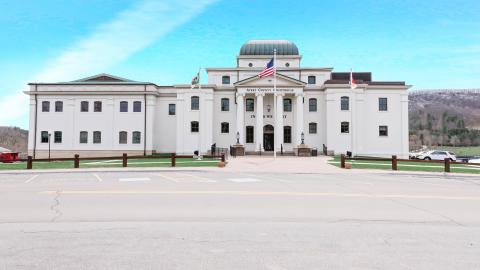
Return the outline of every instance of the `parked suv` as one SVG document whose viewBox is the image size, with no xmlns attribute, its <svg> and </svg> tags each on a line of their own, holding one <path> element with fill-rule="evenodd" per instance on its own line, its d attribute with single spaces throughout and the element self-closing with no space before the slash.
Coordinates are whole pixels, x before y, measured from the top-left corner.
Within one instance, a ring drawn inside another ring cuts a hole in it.
<svg viewBox="0 0 480 270">
<path fill-rule="evenodd" d="M 432 151 L 428 151 L 421 154 L 417 156 L 417 159 L 432 160 L 445 160 L 443 159 L 448 158 L 452 161 L 456 161 L 457 159 L 454 153 L 446 151 L 442 151 L 434 150 Z"/>
</svg>

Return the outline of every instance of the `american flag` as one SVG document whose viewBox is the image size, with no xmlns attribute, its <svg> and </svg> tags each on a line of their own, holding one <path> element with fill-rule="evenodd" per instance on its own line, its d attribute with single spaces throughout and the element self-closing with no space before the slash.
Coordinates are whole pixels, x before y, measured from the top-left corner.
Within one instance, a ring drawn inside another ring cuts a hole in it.
<svg viewBox="0 0 480 270">
<path fill-rule="evenodd" d="M 266 66 L 259 75 L 260 78 L 271 76 L 276 72 L 274 63 L 274 59 L 272 58 L 267 64 Z"/>
</svg>

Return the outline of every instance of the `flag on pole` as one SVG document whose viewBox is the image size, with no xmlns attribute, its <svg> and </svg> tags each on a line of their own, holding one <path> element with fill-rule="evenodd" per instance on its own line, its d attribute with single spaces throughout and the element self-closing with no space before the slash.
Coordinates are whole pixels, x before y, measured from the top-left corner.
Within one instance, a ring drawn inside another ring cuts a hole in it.
<svg viewBox="0 0 480 270">
<path fill-rule="evenodd" d="M 201 70 L 200 68 L 196 76 L 192 78 L 191 85 L 192 90 L 196 85 L 199 85 L 200 81 L 200 76 Z"/>
<path fill-rule="evenodd" d="M 274 63 L 274 58 L 272 58 L 267 64 L 266 66 L 259 75 L 260 78 L 271 76 L 276 72 L 276 71 Z"/>
<path fill-rule="evenodd" d="M 355 89 L 357 86 L 357 85 L 353 76 L 353 73 L 351 69 L 350 76 L 350 83 L 349 81 L 350 87 L 351 89 Z"/>
</svg>

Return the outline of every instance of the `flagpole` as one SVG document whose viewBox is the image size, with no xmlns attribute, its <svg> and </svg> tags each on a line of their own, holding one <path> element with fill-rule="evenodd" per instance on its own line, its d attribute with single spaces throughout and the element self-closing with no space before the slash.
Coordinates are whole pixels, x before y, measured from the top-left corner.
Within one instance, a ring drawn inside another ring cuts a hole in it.
<svg viewBox="0 0 480 270">
<path fill-rule="evenodd" d="M 202 156 L 201 155 L 201 133 L 204 127 L 200 127 L 201 123 L 205 125 L 205 121 L 203 121 L 202 116 L 201 118 L 202 114 L 200 110 L 199 111 L 199 121 L 200 119 L 198 126 L 199 126 L 198 141 L 198 157 Z M 201 84 L 200 80 L 201 74 L 201 67 L 200 67 L 198 72 L 198 76 L 199 102 L 199 109 L 203 108 L 200 108 L 200 97 L 202 96 L 201 91 Z M 213 153 L 212 154 L 213 156 Z"/>
<path fill-rule="evenodd" d="M 274 159 L 276 159 L 276 153 L 277 149 L 276 146 L 278 142 L 278 129 L 276 132 L 275 130 L 277 127 L 277 100 L 276 81 L 276 49 L 274 48 L 273 64 L 274 70 L 274 83 L 273 81 L 274 89 L 274 113 L 275 111 L 274 120 Z"/>
</svg>

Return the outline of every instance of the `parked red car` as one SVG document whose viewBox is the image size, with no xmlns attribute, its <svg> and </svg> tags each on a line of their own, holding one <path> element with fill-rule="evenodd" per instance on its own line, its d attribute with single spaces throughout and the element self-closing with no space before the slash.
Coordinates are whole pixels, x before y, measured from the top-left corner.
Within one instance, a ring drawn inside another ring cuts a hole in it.
<svg viewBox="0 0 480 270">
<path fill-rule="evenodd" d="M 9 152 L 3 152 L 5 153 L 0 153 L 0 162 L 7 163 L 11 163 L 19 160 L 19 153 Z"/>
</svg>

